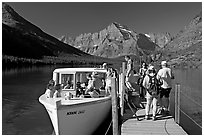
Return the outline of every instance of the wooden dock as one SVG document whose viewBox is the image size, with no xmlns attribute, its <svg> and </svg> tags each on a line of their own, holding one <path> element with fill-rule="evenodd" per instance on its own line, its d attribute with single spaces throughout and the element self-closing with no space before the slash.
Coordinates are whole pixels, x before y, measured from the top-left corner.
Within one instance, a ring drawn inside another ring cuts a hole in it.
<svg viewBox="0 0 204 137">
<path fill-rule="evenodd" d="M 134 117 L 132 112 L 130 109 L 126 109 L 126 113 L 124 113 L 123 120 L 121 128 L 121 135 L 187 135 L 187 133 L 175 122 L 173 117 L 171 116 L 166 116 L 158 115 L 156 121 L 152 121 L 150 116 L 150 120 L 148 120 L 144 119 L 145 109 L 139 109 L 136 113 L 139 118 L 139 121 Z"/>
<path fill-rule="evenodd" d="M 129 95 L 127 94 L 125 86 L 125 63 L 123 62 L 121 70 L 123 71 L 119 74 L 118 80 L 116 77 L 112 78 L 111 92 L 112 98 L 112 119 L 113 135 L 167 135 L 187 135 L 187 134 L 178 123 L 180 122 L 180 115 L 179 110 L 180 106 L 180 101 L 179 94 L 175 96 L 175 119 L 170 115 L 167 116 L 157 115 L 157 119 L 156 121 L 144 119 L 145 115 L 145 109 L 141 109 L 143 108 L 138 109 L 138 106 L 142 107 L 141 106 L 141 102 L 144 107 L 144 102 L 142 103 L 140 99 L 138 95 Z M 137 90 L 135 91 L 139 91 L 139 85 L 132 83 L 136 86 L 131 85 Z M 178 94 L 179 92 L 179 86 L 177 85 Z M 150 110 L 150 117 L 152 112 Z M 135 82 L 138 79 L 134 79 Z M 136 112 L 136 116 L 134 115 Z M 133 107 L 130 106 L 135 106 Z M 127 98 L 128 95 L 128 99 Z"/>
</svg>

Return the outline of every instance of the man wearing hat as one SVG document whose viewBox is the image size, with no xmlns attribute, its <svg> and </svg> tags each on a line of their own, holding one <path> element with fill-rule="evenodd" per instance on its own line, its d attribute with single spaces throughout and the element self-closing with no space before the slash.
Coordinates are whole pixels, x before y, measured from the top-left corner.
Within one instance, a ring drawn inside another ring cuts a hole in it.
<svg viewBox="0 0 204 137">
<path fill-rule="evenodd" d="M 167 67 L 167 63 L 166 61 L 162 61 L 161 63 L 161 67 L 163 67 L 158 71 L 157 75 L 157 79 L 161 79 L 162 81 L 161 89 L 160 93 L 161 107 L 165 108 L 162 111 L 165 115 L 169 113 L 169 95 L 172 88 L 172 81 L 170 80 L 174 79 L 174 77 L 171 69 Z"/>
</svg>

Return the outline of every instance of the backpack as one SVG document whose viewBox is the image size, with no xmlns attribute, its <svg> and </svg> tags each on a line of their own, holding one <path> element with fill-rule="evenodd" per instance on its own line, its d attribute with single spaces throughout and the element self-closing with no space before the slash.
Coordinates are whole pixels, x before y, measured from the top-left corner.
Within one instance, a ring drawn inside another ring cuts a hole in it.
<svg viewBox="0 0 204 137">
<path fill-rule="evenodd" d="M 158 95 L 160 91 L 160 87 L 162 84 L 161 80 L 158 80 L 156 77 L 156 75 L 152 76 L 148 75 L 149 77 L 149 82 L 150 86 L 147 90 L 149 94 L 155 96 L 153 95 Z"/>
</svg>

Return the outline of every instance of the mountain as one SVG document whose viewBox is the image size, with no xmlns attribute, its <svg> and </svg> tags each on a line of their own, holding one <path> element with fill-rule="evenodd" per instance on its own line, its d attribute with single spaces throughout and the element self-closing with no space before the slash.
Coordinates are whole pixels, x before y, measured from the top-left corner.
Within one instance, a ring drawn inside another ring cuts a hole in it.
<svg viewBox="0 0 204 137">
<path fill-rule="evenodd" d="M 166 45 L 165 50 L 173 51 L 182 50 L 191 46 L 194 44 L 198 43 L 198 42 L 202 41 L 202 14 L 201 12 L 194 18 L 193 18 L 191 22 L 181 30 L 171 42 Z"/>
<path fill-rule="evenodd" d="M 188 25 L 183 28 L 175 37 L 171 42 L 167 43 L 162 52 L 163 52 L 163 58 L 168 58 L 166 59 L 170 60 L 171 64 L 178 65 L 186 67 L 188 66 L 193 67 L 202 67 L 202 12 L 201 12 L 193 18 Z"/>
<path fill-rule="evenodd" d="M 150 40 L 146 35 L 142 34 L 138 34 L 135 32 L 131 30 L 126 26 L 125 25 L 121 25 L 118 23 L 114 22 L 104 29 L 99 32 L 93 33 L 82 34 L 73 39 L 69 38 L 65 40 L 65 37 L 61 38 L 62 41 L 67 41 L 65 42 L 89 54 L 98 56 L 111 58 L 125 55 L 129 55 L 133 54 L 137 56 L 143 55 L 145 54 L 149 54 L 155 50 L 159 46 Z"/>
<path fill-rule="evenodd" d="M 89 55 L 69 45 L 64 43 L 53 37 L 49 35 L 44 32 L 39 28 L 28 21 L 26 20 L 13 10 L 10 6 L 5 3 L 2 3 L 2 51 L 3 55 L 7 55 L 19 57 L 31 58 L 36 59 L 40 59 L 44 56 L 55 56 L 66 55 L 76 57 L 87 55 Z"/>
<path fill-rule="evenodd" d="M 57 39 L 49 35 L 44 32 L 38 27 L 26 20 L 13 10 L 9 5 L 2 3 L 2 51 L 3 55 L 15 57 L 38 59 L 42 59 L 44 56 L 50 56 L 50 60 L 57 59 L 54 57 L 62 57 L 62 60 L 72 60 L 80 56 L 79 60 L 83 58 L 83 62 L 89 60 L 100 60 L 102 61 L 106 59 L 101 57 L 115 58 L 122 59 L 124 55 L 132 55 L 136 59 L 142 56 L 151 60 L 157 61 L 166 60 L 170 61 L 172 65 L 177 66 L 190 66 L 200 67 L 202 63 L 202 12 L 193 18 L 191 22 L 182 29 L 177 35 L 173 37 L 168 33 L 149 33 L 145 34 L 137 33 L 133 31 L 126 26 L 115 22 L 110 24 L 107 28 L 104 29 L 99 32 L 93 33 L 82 34 L 74 38 L 63 36 L 61 38 Z M 101 56 L 99 57 L 91 56 L 91 55 Z"/>
<path fill-rule="evenodd" d="M 74 38 L 69 38 L 63 37 L 62 41 L 67 43 L 85 52 L 90 54 L 99 56 L 112 58 L 113 57 L 118 57 L 126 55 L 145 56 L 150 56 L 152 60 L 157 61 L 166 60 L 170 61 L 171 64 L 175 66 L 181 66 L 200 67 L 202 63 L 202 12 L 201 12 L 193 18 L 188 25 L 183 28 L 176 36 L 171 36 L 169 32 L 163 33 L 153 33 L 139 34 L 131 30 L 126 26 L 115 22 L 111 24 L 106 28 L 99 32 L 93 33 L 82 34 Z"/>
<path fill-rule="evenodd" d="M 172 37 L 170 33 L 166 32 L 167 33 L 149 33 L 145 35 L 148 37 L 156 44 L 161 48 L 164 48 L 165 45 L 169 43 L 172 39 Z"/>
</svg>

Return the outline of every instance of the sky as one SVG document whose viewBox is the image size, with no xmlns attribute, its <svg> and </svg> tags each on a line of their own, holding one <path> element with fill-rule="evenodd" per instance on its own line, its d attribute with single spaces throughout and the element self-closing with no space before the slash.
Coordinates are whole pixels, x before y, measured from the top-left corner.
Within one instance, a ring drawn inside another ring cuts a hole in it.
<svg viewBox="0 0 204 137">
<path fill-rule="evenodd" d="M 128 2 L 120 1 L 118 2 L 11 2 L 5 2 L 8 4 L 20 15 L 32 23 L 40 28 L 45 32 L 57 38 L 64 36 L 75 37 L 85 33 L 93 33 L 98 32 L 104 29 L 113 22 L 117 22 L 122 25 L 126 25 L 130 30 L 133 30 L 138 33 L 163 33 L 168 32 L 172 35 L 174 35 L 184 28 L 184 26 L 188 25 L 195 16 L 202 11 L 202 2 L 135 2 Z"/>
</svg>

